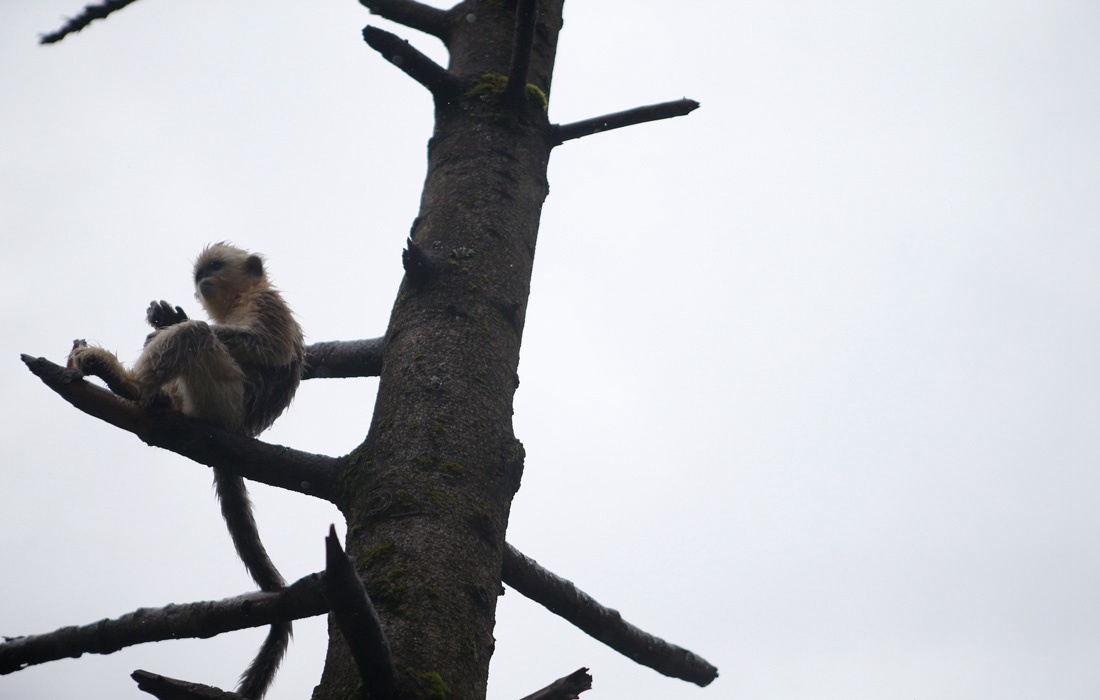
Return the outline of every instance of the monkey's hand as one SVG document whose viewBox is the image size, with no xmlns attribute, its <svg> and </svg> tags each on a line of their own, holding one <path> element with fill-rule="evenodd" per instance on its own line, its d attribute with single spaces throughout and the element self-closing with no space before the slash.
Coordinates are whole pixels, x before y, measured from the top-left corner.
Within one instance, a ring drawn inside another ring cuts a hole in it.
<svg viewBox="0 0 1100 700">
<path fill-rule="evenodd" d="M 67 360 L 67 367 L 85 376 L 96 376 L 102 379 L 111 391 L 123 398 L 133 401 L 139 400 L 139 392 L 136 386 L 129 378 L 128 373 L 115 356 L 105 349 L 88 345 L 84 339 L 73 340 L 73 346 Z"/>
<path fill-rule="evenodd" d="M 177 306 L 174 307 L 166 301 L 152 301 L 147 309 L 146 320 L 156 331 L 188 320 L 188 317 L 181 307 Z"/>
</svg>

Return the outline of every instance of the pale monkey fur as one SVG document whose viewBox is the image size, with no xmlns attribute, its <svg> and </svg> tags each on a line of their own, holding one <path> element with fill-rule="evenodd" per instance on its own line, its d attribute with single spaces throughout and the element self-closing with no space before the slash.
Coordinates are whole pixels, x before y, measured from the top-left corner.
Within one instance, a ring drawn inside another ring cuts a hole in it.
<svg viewBox="0 0 1100 700">
<path fill-rule="evenodd" d="M 166 399 L 181 413 L 251 437 L 268 428 L 290 403 L 301 377 L 304 349 L 302 331 L 278 291 L 268 281 L 261 258 L 224 242 L 206 247 L 194 264 L 195 295 L 214 323 L 190 320 L 181 309 L 162 302 L 151 303 L 146 318 L 154 329 L 132 370 L 127 370 L 111 352 L 76 341 L 68 365 L 84 374 L 99 376 L 117 394 L 148 406 Z M 278 590 L 286 585 L 261 543 L 243 478 L 214 469 L 215 487 L 231 538 L 250 575 L 263 591 Z M 267 690 L 288 645 L 292 626 L 287 622 L 273 625 L 256 658 L 243 674 L 237 692 L 253 700 L 259 700 Z"/>
</svg>

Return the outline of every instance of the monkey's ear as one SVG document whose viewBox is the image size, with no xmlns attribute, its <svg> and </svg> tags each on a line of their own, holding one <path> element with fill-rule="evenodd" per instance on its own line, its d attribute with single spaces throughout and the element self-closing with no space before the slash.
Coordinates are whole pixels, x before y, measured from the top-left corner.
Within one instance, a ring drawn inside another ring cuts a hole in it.
<svg viewBox="0 0 1100 700">
<path fill-rule="evenodd" d="M 256 255 L 250 255 L 247 259 L 245 265 L 246 271 L 253 276 L 260 277 L 264 275 L 263 264 L 262 259 Z"/>
</svg>

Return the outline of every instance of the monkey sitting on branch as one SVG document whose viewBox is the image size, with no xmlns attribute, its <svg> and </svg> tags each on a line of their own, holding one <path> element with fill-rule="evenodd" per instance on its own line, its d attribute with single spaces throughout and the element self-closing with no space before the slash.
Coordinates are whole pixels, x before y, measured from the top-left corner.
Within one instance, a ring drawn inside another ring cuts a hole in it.
<svg viewBox="0 0 1100 700">
<path fill-rule="evenodd" d="M 214 323 L 190 320 L 182 310 L 163 301 L 150 303 L 146 318 L 155 331 L 148 336 L 143 352 L 130 371 L 110 351 L 75 340 L 67 365 L 82 374 L 100 377 L 114 393 L 148 407 L 167 401 L 171 407 L 188 416 L 216 424 L 224 429 L 254 437 L 271 425 L 290 403 L 302 376 L 304 352 L 303 334 L 286 303 L 267 278 L 261 257 L 223 242 L 206 247 L 194 264 L 195 295 Z M 244 566 L 262 591 L 283 589 L 286 582 L 272 563 L 260 539 L 243 478 L 214 469 L 215 490 L 232 540 Z M 258 700 L 266 693 L 290 641 L 291 625 L 285 622 L 273 625 L 257 656 L 242 675 L 237 692 L 252 700 Z"/>
</svg>

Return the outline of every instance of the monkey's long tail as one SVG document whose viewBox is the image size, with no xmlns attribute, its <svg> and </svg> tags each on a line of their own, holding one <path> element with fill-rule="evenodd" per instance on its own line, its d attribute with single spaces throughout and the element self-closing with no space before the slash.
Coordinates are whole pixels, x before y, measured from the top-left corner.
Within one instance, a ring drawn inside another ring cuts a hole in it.
<svg viewBox="0 0 1100 700">
<path fill-rule="evenodd" d="M 285 587 L 285 581 L 270 559 L 260 539 L 250 499 L 243 478 L 214 469 L 215 489 L 228 530 L 238 554 L 247 570 L 261 590 L 268 591 L 280 590 Z M 257 655 L 242 676 L 236 692 L 252 700 L 260 700 L 268 689 L 287 649 L 292 632 L 291 622 L 281 622 L 272 625 L 268 634 Z"/>
<path fill-rule="evenodd" d="M 236 692 L 251 700 L 258 700 L 263 697 L 272 682 L 288 646 L 292 631 L 291 622 L 282 622 L 271 625 L 269 633 L 256 656 L 242 675 Z"/>
</svg>

